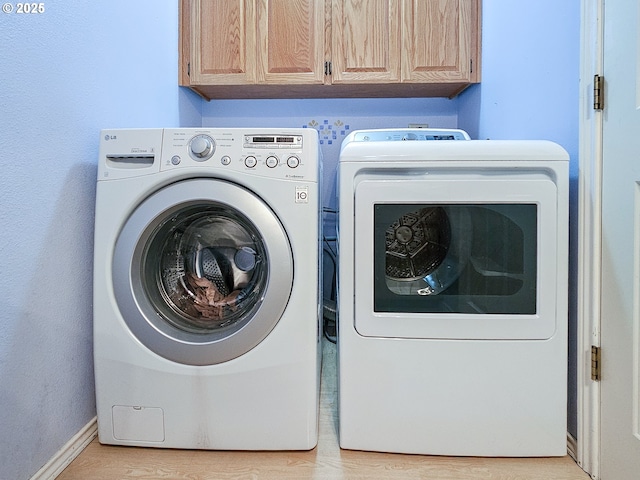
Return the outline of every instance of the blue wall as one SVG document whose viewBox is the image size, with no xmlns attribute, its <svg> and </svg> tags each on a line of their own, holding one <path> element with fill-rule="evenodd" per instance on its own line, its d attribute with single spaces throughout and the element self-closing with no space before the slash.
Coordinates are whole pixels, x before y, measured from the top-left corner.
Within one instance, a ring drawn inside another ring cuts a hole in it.
<svg viewBox="0 0 640 480">
<path fill-rule="evenodd" d="M 579 0 L 524 2 L 485 0 L 483 10 L 483 84 L 470 88 L 456 99 L 250 100 L 204 102 L 186 89 L 177 88 L 177 0 L 152 1 L 98 0 L 91 2 L 45 2 L 45 13 L 37 15 L 0 14 L 0 158 L 2 167 L 0 209 L 0 369 L 0 478 L 28 479 L 95 415 L 91 339 L 93 214 L 97 151 L 100 128 L 172 126 L 309 126 L 318 129 L 324 142 L 326 205 L 335 206 L 333 186 L 339 143 L 349 130 L 361 128 L 405 126 L 409 123 L 427 123 L 433 127 L 462 127 L 476 138 L 547 138 L 561 143 L 572 155 L 572 213 L 575 219 L 578 129 Z"/>
<path fill-rule="evenodd" d="M 177 87 L 177 1 L 100 0 L 89 2 L 45 2 L 45 13 L 26 15 L 0 13 L 0 292 L 0 478 L 16 480 L 30 478 L 75 434 L 95 416 L 92 352 L 92 298 L 93 212 L 99 133 L 101 128 L 193 125 L 200 122 L 201 99 Z"/>
</svg>

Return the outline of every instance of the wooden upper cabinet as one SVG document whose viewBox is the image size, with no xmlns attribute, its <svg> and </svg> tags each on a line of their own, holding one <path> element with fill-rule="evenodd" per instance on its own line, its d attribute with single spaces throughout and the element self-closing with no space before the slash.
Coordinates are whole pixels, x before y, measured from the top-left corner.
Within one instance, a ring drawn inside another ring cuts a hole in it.
<svg viewBox="0 0 640 480">
<path fill-rule="evenodd" d="M 256 21 L 257 41 L 256 57 L 257 61 L 257 83 L 303 83 L 320 84 L 324 83 L 325 27 L 325 10 L 323 1 L 311 0 L 257 0 L 257 17 Z"/>
<path fill-rule="evenodd" d="M 470 84 L 480 81 L 480 0 L 180 0 L 180 84 L 192 88 L 207 98 L 298 98 L 331 97 L 455 96 Z"/>
<path fill-rule="evenodd" d="M 188 19 L 181 13 L 182 29 L 186 20 L 191 24 L 188 40 L 182 32 L 182 42 L 189 41 L 188 66 L 188 77 L 190 85 L 238 85 L 298 83 L 322 84 L 324 80 L 325 34 L 325 15 L 324 0 L 188 0 L 182 2 L 181 7 L 184 11 L 189 3 Z"/>
<path fill-rule="evenodd" d="M 189 9 L 191 24 L 189 78 L 193 85 L 222 84 L 230 85 L 239 84 L 252 84 L 255 80 L 255 31 L 250 22 L 255 17 L 254 0 L 191 0 Z"/>
<path fill-rule="evenodd" d="M 403 16 L 402 59 L 402 82 L 466 82 L 473 83 L 478 81 L 479 61 L 478 36 L 479 2 L 470 0 L 404 0 Z"/>
<path fill-rule="evenodd" d="M 401 62 L 400 49 L 401 43 L 400 0 L 363 0 L 359 1 L 339 0 L 332 0 L 332 35 L 331 78 L 333 84 L 348 83 L 394 83 L 400 81 L 400 66 Z"/>
</svg>

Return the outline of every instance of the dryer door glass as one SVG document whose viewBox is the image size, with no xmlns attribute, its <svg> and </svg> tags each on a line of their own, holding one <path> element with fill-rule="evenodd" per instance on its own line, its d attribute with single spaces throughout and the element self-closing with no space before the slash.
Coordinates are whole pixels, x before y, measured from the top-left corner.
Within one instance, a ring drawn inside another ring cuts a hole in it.
<svg viewBox="0 0 640 480">
<path fill-rule="evenodd" d="M 380 312 L 409 312 L 536 314 L 537 240 L 537 206 L 532 204 L 378 204 L 374 208 L 374 310 Z"/>
</svg>

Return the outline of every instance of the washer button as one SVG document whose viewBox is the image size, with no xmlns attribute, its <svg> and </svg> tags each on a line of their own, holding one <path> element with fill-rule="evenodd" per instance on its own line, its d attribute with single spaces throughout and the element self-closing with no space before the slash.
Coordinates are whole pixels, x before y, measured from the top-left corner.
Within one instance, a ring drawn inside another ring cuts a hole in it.
<svg viewBox="0 0 640 480">
<path fill-rule="evenodd" d="M 171 163 L 174 165 L 179 165 L 181 161 L 181 160 L 180 156 L 176 155 L 174 155 L 171 159 Z"/>
<path fill-rule="evenodd" d="M 295 156 L 290 156 L 287 160 L 287 165 L 291 168 L 295 168 L 299 166 L 300 162 L 299 158 Z"/>
<path fill-rule="evenodd" d="M 231 158 L 228 156 L 226 155 L 222 157 L 221 160 L 220 159 L 222 165 L 229 165 L 231 162 Z"/>
<path fill-rule="evenodd" d="M 254 168 L 257 164 L 257 159 L 253 156 L 247 156 L 244 162 L 246 167 L 250 168 Z"/>
<path fill-rule="evenodd" d="M 278 158 L 275 156 L 269 156 L 268 158 L 267 156 L 266 163 L 267 167 L 271 168 L 275 168 L 278 164 Z"/>
</svg>

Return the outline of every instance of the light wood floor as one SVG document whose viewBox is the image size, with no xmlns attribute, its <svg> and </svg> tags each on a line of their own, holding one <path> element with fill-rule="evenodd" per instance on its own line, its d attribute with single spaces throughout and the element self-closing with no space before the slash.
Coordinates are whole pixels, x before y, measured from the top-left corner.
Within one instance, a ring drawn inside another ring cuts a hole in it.
<svg viewBox="0 0 640 480">
<path fill-rule="evenodd" d="M 337 431 L 335 346 L 325 341 L 320 414 L 319 444 L 316 448 L 308 452 L 242 452 L 175 450 L 111 446 L 100 445 L 96 439 L 58 476 L 58 480 L 170 479 L 193 480 L 259 479 L 269 480 L 391 480 L 395 479 L 470 480 L 589 480 L 589 476 L 578 467 L 570 457 L 535 459 L 446 457 L 376 453 L 341 450 L 338 445 Z"/>
</svg>

